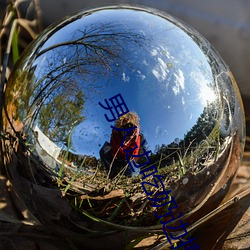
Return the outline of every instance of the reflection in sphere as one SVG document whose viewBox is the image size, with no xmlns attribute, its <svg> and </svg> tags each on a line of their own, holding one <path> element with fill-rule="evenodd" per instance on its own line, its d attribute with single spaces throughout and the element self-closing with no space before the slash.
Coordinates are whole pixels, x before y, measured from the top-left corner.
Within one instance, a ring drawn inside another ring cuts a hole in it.
<svg viewBox="0 0 250 250">
<path fill-rule="evenodd" d="M 170 190 L 179 208 L 172 212 L 177 216 L 182 212 L 183 222 L 192 223 L 220 204 L 226 193 L 238 167 L 244 142 L 244 123 L 242 103 L 234 78 L 226 65 L 204 38 L 188 26 L 168 15 L 155 10 L 122 6 L 98 8 L 79 13 L 64 20 L 46 30 L 24 53 L 12 74 L 5 92 L 5 112 L 3 119 L 5 137 L 10 139 L 4 142 L 4 147 L 6 159 L 5 164 L 14 186 L 33 214 L 52 229 L 65 235 L 70 232 L 76 234 L 101 233 L 114 230 L 123 230 L 134 227 L 139 233 L 142 228 L 152 230 L 162 230 L 158 219 L 154 214 L 163 215 L 165 207 L 152 207 L 153 201 L 148 199 L 164 189 Z M 162 186 L 150 185 L 155 178 L 151 171 L 156 171 Z M 128 163 L 128 159 L 135 165 L 134 172 Z M 124 147 L 126 151 L 119 148 L 124 137 Z M 57 225 L 63 225 L 65 231 L 60 231 Z M 162 219 L 168 220 L 172 217 L 167 216 Z M 133 149 L 135 142 L 139 148 Z"/>
</svg>

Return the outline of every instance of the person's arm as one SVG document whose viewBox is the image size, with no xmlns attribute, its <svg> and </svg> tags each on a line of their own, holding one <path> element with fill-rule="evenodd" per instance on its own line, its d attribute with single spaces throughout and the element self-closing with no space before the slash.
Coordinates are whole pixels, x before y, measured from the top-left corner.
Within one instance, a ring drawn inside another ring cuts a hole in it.
<svg viewBox="0 0 250 250">
<path fill-rule="evenodd" d="M 111 150 L 112 156 L 113 158 L 116 154 L 117 156 L 117 152 L 120 148 L 121 144 L 121 140 L 117 133 L 115 133 L 117 132 L 113 130 L 111 136 L 110 144 L 111 146 Z"/>
<path fill-rule="evenodd" d="M 135 142 L 138 147 L 134 150 L 133 155 L 138 155 L 139 154 L 140 144 L 140 135 L 138 135 L 137 140 Z M 136 159 L 136 158 L 135 157 L 135 159 Z"/>
</svg>

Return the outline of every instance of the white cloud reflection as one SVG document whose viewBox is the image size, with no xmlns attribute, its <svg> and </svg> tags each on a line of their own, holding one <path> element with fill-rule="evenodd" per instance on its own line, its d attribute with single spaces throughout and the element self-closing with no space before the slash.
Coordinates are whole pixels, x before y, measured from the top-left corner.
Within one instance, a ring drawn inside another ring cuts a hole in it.
<svg viewBox="0 0 250 250">
<path fill-rule="evenodd" d="M 157 80 L 161 82 L 165 80 L 169 71 L 167 63 L 165 63 L 159 56 L 158 58 L 158 63 L 152 71 L 152 73 L 157 79 Z"/>
<path fill-rule="evenodd" d="M 199 95 L 198 96 L 199 101 L 204 105 L 206 105 L 208 101 L 209 103 L 213 102 L 216 98 L 216 95 L 212 87 L 210 87 L 210 86 L 213 81 L 213 79 L 208 79 L 208 75 L 210 74 L 204 74 L 201 72 L 191 72 L 191 76 L 193 80 L 194 78 L 195 80 Z"/>
<path fill-rule="evenodd" d="M 151 56 L 157 56 L 158 54 L 158 50 L 156 49 L 152 49 L 150 52 Z"/>
<path fill-rule="evenodd" d="M 143 74 L 142 74 L 140 70 L 137 70 L 137 74 L 138 73 L 140 78 L 143 80 L 147 77 Z"/>
<path fill-rule="evenodd" d="M 129 82 L 130 78 L 131 77 L 126 76 L 126 74 L 124 72 L 122 75 L 122 80 L 125 82 Z"/>
<path fill-rule="evenodd" d="M 178 73 L 174 73 L 175 79 L 175 84 L 172 89 L 175 95 L 179 94 L 182 89 L 183 91 L 185 87 L 184 83 L 185 85 L 185 78 L 183 73 L 179 68 L 177 72 Z"/>
<path fill-rule="evenodd" d="M 200 88 L 199 100 L 204 104 L 207 104 L 208 101 L 210 103 L 213 102 L 216 98 L 214 91 L 208 86 L 204 84 L 205 85 L 201 85 Z"/>
<path fill-rule="evenodd" d="M 183 96 L 182 97 L 182 103 L 184 107 L 185 105 L 185 100 Z"/>
</svg>

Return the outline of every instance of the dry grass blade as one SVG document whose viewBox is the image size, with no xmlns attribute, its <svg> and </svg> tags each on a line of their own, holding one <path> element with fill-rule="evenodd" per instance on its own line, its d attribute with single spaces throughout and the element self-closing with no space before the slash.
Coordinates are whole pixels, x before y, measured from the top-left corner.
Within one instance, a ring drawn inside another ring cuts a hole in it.
<svg viewBox="0 0 250 250">
<path fill-rule="evenodd" d="M 36 28 L 37 22 L 38 21 L 34 20 L 30 21 L 25 19 L 20 18 L 18 19 L 17 20 L 18 24 L 26 30 L 32 38 L 33 39 L 35 39 L 37 35 L 37 34 L 33 29 L 35 26 Z"/>
<path fill-rule="evenodd" d="M 27 45 L 31 41 L 36 37 L 41 30 L 41 13 L 38 0 L 34 1 L 30 1 L 29 6 L 33 5 L 38 12 L 34 20 L 30 20 L 23 18 L 21 13 L 19 9 L 19 5 L 24 1 L 19 0 L 15 0 L 10 2 L 6 7 L 5 15 L 4 15 L 0 30 L 0 43 L 1 47 L 0 54 L 1 76 L 0 91 L 0 108 L 3 104 L 3 93 L 5 86 L 7 78 L 8 80 L 9 73 L 13 67 L 13 64 L 18 60 L 19 56 L 19 51 L 22 51 Z M 26 42 L 21 47 L 21 41 L 25 40 Z M 12 60 L 10 60 L 10 56 L 12 53 Z M 27 30 L 26 34 L 23 29 Z M 0 111 L 2 113 L 2 107 Z M 28 38 L 27 34 L 30 36 Z"/>
</svg>

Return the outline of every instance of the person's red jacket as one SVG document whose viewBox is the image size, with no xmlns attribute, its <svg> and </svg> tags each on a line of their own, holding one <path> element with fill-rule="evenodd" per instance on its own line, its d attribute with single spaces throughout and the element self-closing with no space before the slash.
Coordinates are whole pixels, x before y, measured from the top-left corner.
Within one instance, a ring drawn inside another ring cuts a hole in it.
<svg viewBox="0 0 250 250">
<path fill-rule="evenodd" d="M 111 147 L 111 151 L 112 157 L 115 157 L 121 159 L 126 159 L 126 153 L 128 153 L 122 150 L 129 150 L 137 146 L 139 146 L 128 154 L 131 155 L 131 154 L 135 155 L 138 155 L 140 146 L 140 141 L 139 128 L 136 128 L 131 136 L 127 136 L 122 148 L 121 149 L 121 144 L 124 137 L 123 136 L 120 132 L 114 129 L 112 131 L 110 143 Z"/>
</svg>

